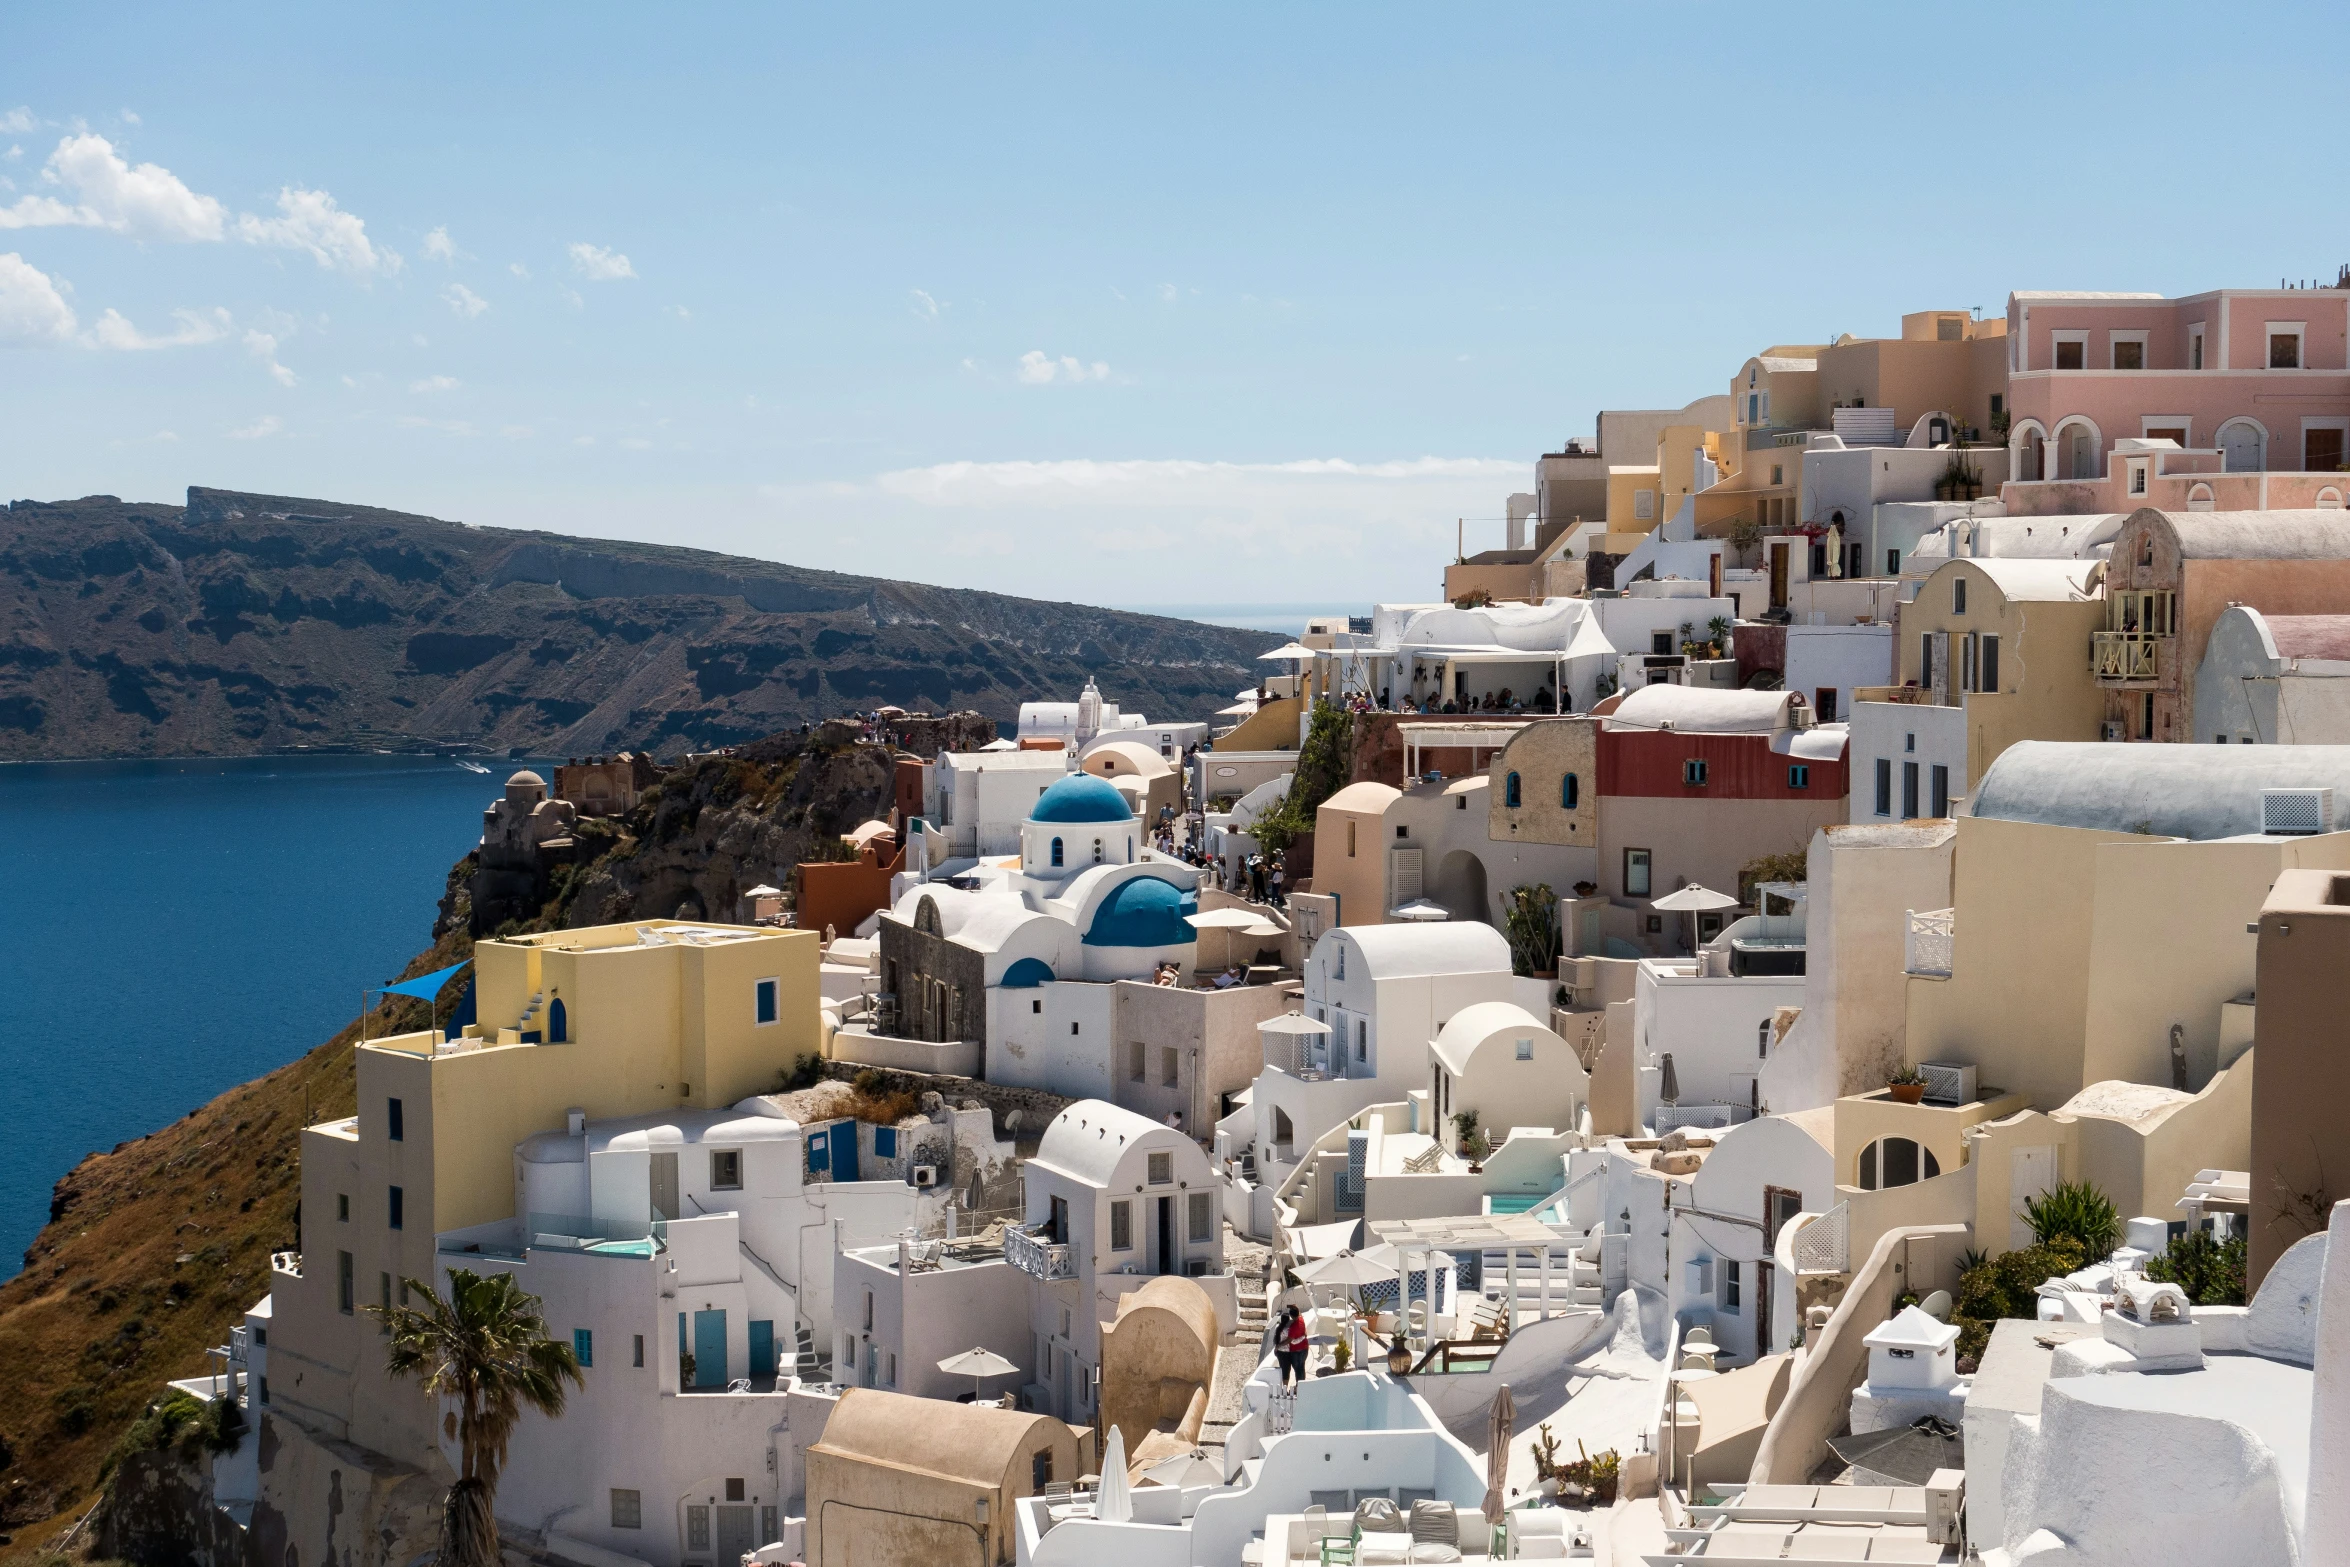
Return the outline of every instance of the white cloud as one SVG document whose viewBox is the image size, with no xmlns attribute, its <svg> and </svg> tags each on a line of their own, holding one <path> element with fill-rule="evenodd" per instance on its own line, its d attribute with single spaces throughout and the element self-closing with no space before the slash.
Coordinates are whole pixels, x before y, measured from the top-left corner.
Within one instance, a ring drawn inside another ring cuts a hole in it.
<svg viewBox="0 0 2350 1567">
<path fill-rule="evenodd" d="M 65 342 L 73 338 L 77 322 L 75 314 L 52 279 L 14 253 L 0 253 L 0 342 Z"/>
<path fill-rule="evenodd" d="M 62 197 L 43 194 L 27 195 L 0 211 L 0 228 L 67 226 L 97 227 L 140 236 L 185 241 L 218 241 L 223 237 L 225 212 L 218 200 L 194 192 L 169 171 L 151 162 L 131 167 L 104 137 L 84 133 L 63 138 L 43 169 L 43 180 L 66 194 Z"/>
<path fill-rule="evenodd" d="M 576 272 L 593 281 L 614 281 L 638 277 L 629 258 L 624 254 L 584 242 L 577 242 L 568 247 Z"/>
<path fill-rule="evenodd" d="M 508 440 L 521 440 L 533 438 L 537 432 L 533 427 L 522 425 L 507 425 L 500 428 L 500 434 Z"/>
<path fill-rule="evenodd" d="M 939 320 L 943 308 L 942 304 L 926 291 L 917 288 L 911 290 L 912 306 L 913 313 L 919 318 L 929 321 Z"/>
<path fill-rule="evenodd" d="M 462 384 L 458 379 L 444 375 L 435 375 L 414 381 L 409 386 L 410 392 L 420 394 L 445 392 L 457 389 Z"/>
<path fill-rule="evenodd" d="M 575 310 L 584 308 L 584 297 L 574 290 L 566 286 L 558 284 L 557 291 L 560 297 Z"/>
<path fill-rule="evenodd" d="M 173 312 L 179 327 L 172 332 L 151 336 L 141 333 L 133 323 L 109 307 L 93 326 L 88 337 L 93 346 L 109 350 L 139 351 L 203 345 L 219 341 L 228 335 L 231 325 L 227 310 L 216 308 L 209 313 L 183 309 Z"/>
<path fill-rule="evenodd" d="M 1175 303 L 1179 296 L 1179 291 L 1175 284 L 1169 283 L 1162 283 L 1157 290 L 1160 300 L 1165 303 Z"/>
<path fill-rule="evenodd" d="M 471 438 L 476 432 L 470 422 L 459 420 L 434 419 L 416 416 L 402 416 L 395 422 L 401 427 L 433 430 L 448 435 Z"/>
<path fill-rule="evenodd" d="M 0 134 L 29 134 L 37 128 L 37 122 L 28 107 L 20 106 L 11 110 L 0 112 Z"/>
<path fill-rule="evenodd" d="M 5 153 L 0 155 L 0 159 L 11 162 L 20 161 L 23 155 L 22 146 L 13 144 L 7 148 Z M 11 182 L 8 188 L 14 188 Z"/>
<path fill-rule="evenodd" d="M 249 424 L 227 432 L 231 439 L 252 440 L 265 438 L 281 432 L 283 428 L 282 421 L 275 415 L 262 415 Z"/>
<path fill-rule="evenodd" d="M 488 302 L 461 283 L 453 283 L 442 291 L 442 296 L 455 314 L 468 319 L 477 317 L 490 308 Z"/>
<path fill-rule="evenodd" d="M 681 322 L 690 322 L 692 318 L 688 308 L 681 305 L 674 305 L 663 306 L 664 312 L 672 315 Z"/>
<path fill-rule="evenodd" d="M 1042 385 L 1058 382 L 1081 383 L 1089 381 L 1106 381 L 1110 375 L 1110 367 L 1105 363 L 1097 361 L 1088 365 L 1068 355 L 1054 360 L 1036 349 L 1021 355 L 1017 375 L 1021 383 Z"/>
<path fill-rule="evenodd" d="M 517 261 L 509 264 L 508 270 L 513 276 L 526 281 L 530 279 L 532 275 L 530 270 L 524 263 Z"/>
<path fill-rule="evenodd" d="M 268 372 L 280 385 L 291 387 L 296 384 L 298 378 L 290 369 L 277 361 L 276 353 L 280 340 L 275 333 L 259 329 L 248 329 L 242 341 L 249 355 L 263 361 Z M 292 329 L 291 325 L 284 327 L 289 333 Z"/>
<path fill-rule="evenodd" d="M 622 448 L 628 450 L 649 450 L 653 443 L 648 439 L 640 437 L 624 437 L 617 444 Z"/>
<path fill-rule="evenodd" d="M 239 237 L 254 244 L 309 252 L 322 268 L 340 270 L 360 279 L 399 272 L 404 264 L 397 252 L 371 242 L 359 217 L 340 208 L 330 193 L 290 186 L 281 189 L 278 199 L 279 215 L 273 219 L 241 214 L 236 225 Z"/>
<path fill-rule="evenodd" d="M 126 124 L 137 126 L 143 123 L 141 117 L 135 112 L 126 108 L 120 111 L 120 116 Z"/>
<path fill-rule="evenodd" d="M 446 263 L 453 262 L 457 257 L 457 250 L 445 226 L 437 226 L 426 234 L 422 244 L 422 253 L 427 259 Z"/>
<path fill-rule="evenodd" d="M 1524 460 L 1423 456 L 1380 460 L 1336 457 L 1250 462 L 1168 458 L 944 463 L 872 473 L 858 482 L 764 486 L 759 493 L 806 527 L 795 563 L 838 569 L 854 566 L 856 542 L 883 526 L 908 550 L 939 556 L 968 552 L 958 583 L 1001 591 L 1034 591 L 1017 572 L 1017 560 L 1052 559 L 1061 573 L 1056 590 L 1096 603 L 1314 599 L 1318 608 L 1425 599 L 1436 563 L 1452 558 L 1454 517 L 1491 515 L 1496 496 L 1524 485 Z M 1018 540 L 1017 557 L 999 562 L 989 541 L 1003 534 Z M 707 548 L 748 547 L 756 534 L 702 540 Z M 1136 574 L 1137 550 L 1150 553 L 1149 570 Z"/>
</svg>

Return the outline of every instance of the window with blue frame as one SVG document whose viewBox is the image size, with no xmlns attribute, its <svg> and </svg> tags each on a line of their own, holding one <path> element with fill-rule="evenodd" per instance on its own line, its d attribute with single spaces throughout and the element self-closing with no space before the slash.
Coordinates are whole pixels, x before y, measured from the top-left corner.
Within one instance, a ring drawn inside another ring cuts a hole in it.
<svg viewBox="0 0 2350 1567">
<path fill-rule="evenodd" d="M 886 1127 L 876 1127 L 874 1135 L 874 1151 L 877 1158 L 892 1159 L 897 1155 L 898 1132 L 896 1128 Z"/>
<path fill-rule="evenodd" d="M 755 990 L 755 1020 L 758 1025 L 774 1024 L 779 1019 L 779 982 L 774 978 L 758 980 Z"/>
<path fill-rule="evenodd" d="M 1579 806 L 1579 775 L 1570 772 L 1563 775 L 1561 787 L 1561 803 L 1563 808 L 1574 809 Z"/>
<path fill-rule="evenodd" d="M 1509 808 L 1518 808 L 1521 804 L 1521 788 L 1520 775 L 1514 771 L 1507 774 L 1505 780 L 1505 805 Z"/>
<path fill-rule="evenodd" d="M 575 1359 L 580 1366 L 584 1368 L 593 1366 L 593 1352 L 592 1331 L 585 1329 L 575 1329 L 572 1336 Z"/>
<path fill-rule="evenodd" d="M 1788 786 L 1792 789 L 1807 789 L 1809 784 L 1809 772 L 1808 765 L 1791 765 L 1788 769 Z"/>
<path fill-rule="evenodd" d="M 1055 868 L 1063 867 L 1064 861 L 1064 844 L 1061 838 L 1056 837 L 1051 841 L 1050 850 L 1050 865 Z"/>
</svg>

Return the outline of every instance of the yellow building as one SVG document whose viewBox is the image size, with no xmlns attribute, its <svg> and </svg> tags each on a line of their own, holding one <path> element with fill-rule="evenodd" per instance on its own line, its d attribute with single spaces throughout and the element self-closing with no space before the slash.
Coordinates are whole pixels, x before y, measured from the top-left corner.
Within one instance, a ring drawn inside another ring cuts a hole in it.
<svg viewBox="0 0 2350 1567">
<path fill-rule="evenodd" d="M 818 937 L 814 933 L 657 920 L 476 943 L 476 1026 L 451 1043 L 428 1031 L 368 1041 L 356 1049 L 357 1115 L 305 1129 L 301 1149 L 301 1253 L 274 1266 L 271 1404 L 323 1437 L 357 1444 L 429 1470 L 438 1462 L 431 1404 L 411 1384 L 385 1380 L 381 1328 L 363 1309 L 403 1299 L 402 1279 L 433 1279 L 437 1234 L 515 1215 L 514 1147 L 535 1134 L 562 1130 L 572 1109 L 598 1120 L 675 1109 L 715 1109 L 773 1089 L 799 1056 L 819 1052 Z"/>
<path fill-rule="evenodd" d="M 1901 606 L 1896 649 L 1897 691 L 1863 690 L 1860 701 L 1890 698 L 1964 711 L 1963 777 L 1981 780 L 2001 754 L 2019 740 L 2092 741 L 2099 740 L 2105 701 L 2089 667 L 2088 648 L 2105 615 L 2097 560 L 1963 559 L 1947 561 L 1927 576 L 1913 602 Z M 1856 742 L 1854 786 L 1856 797 L 1872 786 L 1871 765 Z"/>
</svg>

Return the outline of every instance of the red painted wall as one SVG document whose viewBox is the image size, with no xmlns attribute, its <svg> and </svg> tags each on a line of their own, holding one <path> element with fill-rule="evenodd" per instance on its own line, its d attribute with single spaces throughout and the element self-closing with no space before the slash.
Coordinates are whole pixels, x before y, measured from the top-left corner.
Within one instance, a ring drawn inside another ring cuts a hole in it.
<svg viewBox="0 0 2350 1567">
<path fill-rule="evenodd" d="M 1599 794 L 1661 798 L 1812 799 L 1841 797 L 1849 791 L 1847 761 L 1808 760 L 1772 751 L 1769 735 L 1749 733 L 1683 733 L 1621 730 L 1611 732 L 1603 728 L 1597 742 Z M 1707 761 L 1707 782 L 1703 787 L 1684 784 L 1684 763 L 1692 758 Z M 1809 766 L 1809 788 L 1790 788 L 1787 781 L 1790 765 Z"/>
</svg>

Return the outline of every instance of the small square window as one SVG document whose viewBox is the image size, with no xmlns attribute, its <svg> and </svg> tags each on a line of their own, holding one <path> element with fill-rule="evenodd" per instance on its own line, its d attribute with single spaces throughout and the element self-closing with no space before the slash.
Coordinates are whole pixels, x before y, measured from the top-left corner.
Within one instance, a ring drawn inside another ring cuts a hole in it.
<svg viewBox="0 0 2350 1567">
<path fill-rule="evenodd" d="M 1645 916 L 1645 933 L 1653 935 L 1662 934 L 1663 924 L 1663 916 L 1654 914 Z"/>
<path fill-rule="evenodd" d="M 758 980 L 755 989 L 755 1024 L 762 1026 L 776 1023 L 779 1018 L 779 981 L 771 978 Z"/>
<path fill-rule="evenodd" d="M 1032 1015 L 1041 1015 L 1042 1010 L 1041 999 L 1032 999 Z"/>
<path fill-rule="evenodd" d="M 2299 368 L 2301 364 L 2302 335 L 2297 331 L 2279 331 L 2272 328 L 2269 337 L 2269 368 Z"/>
<path fill-rule="evenodd" d="M 741 1152 L 737 1150 L 712 1150 L 710 1154 L 710 1183 L 713 1190 L 739 1190 L 741 1186 Z"/>
<path fill-rule="evenodd" d="M 876 1127 L 874 1133 L 874 1152 L 876 1157 L 882 1159 L 895 1159 L 898 1155 L 899 1132 L 895 1127 Z"/>
<path fill-rule="evenodd" d="M 1687 759 L 1684 764 L 1684 782 L 1686 786 L 1701 787 L 1707 783 L 1708 763 L 1703 759 Z"/>
<path fill-rule="evenodd" d="M 1147 1182 L 1152 1185 L 1162 1185 L 1172 1183 L 1172 1154 L 1167 1152 L 1155 1152 L 1147 1155 Z"/>
<path fill-rule="evenodd" d="M 2130 371 L 2145 369 L 2145 344 L 2143 340 L 2133 339 L 2121 339 L 2112 343 L 2112 369 Z"/>
<path fill-rule="evenodd" d="M 1808 765 L 1798 764 L 1789 766 L 1788 771 L 1788 786 L 1792 789 L 1809 789 L 1809 772 Z"/>
<path fill-rule="evenodd" d="M 2086 345 L 2083 340 L 2058 341 L 2054 346 L 2055 368 L 2059 370 L 2079 370 L 2085 368 L 2085 355 Z"/>
<path fill-rule="evenodd" d="M 612 1528 L 633 1530 L 642 1528 L 642 1512 L 641 1491 L 615 1488 L 610 1491 L 610 1520 Z"/>
<path fill-rule="evenodd" d="M 725 1480 L 725 1500 L 730 1503 L 739 1503 L 745 1500 L 745 1481 L 738 1477 L 731 1477 Z"/>
<path fill-rule="evenodd" d="M 1533 1057 L 1533 1041 L 1529 1038 L 1521 1038 L 1515 1041 L 1515 1059 L 1519 1061 L 1531 1061 Z"/>
</svg>

